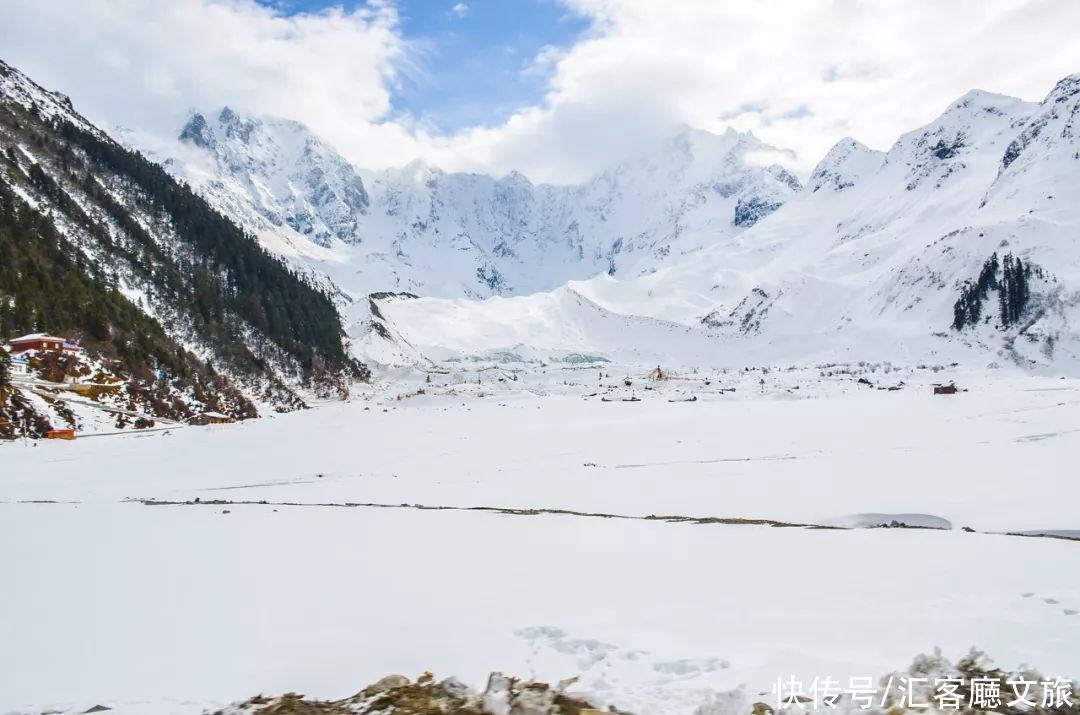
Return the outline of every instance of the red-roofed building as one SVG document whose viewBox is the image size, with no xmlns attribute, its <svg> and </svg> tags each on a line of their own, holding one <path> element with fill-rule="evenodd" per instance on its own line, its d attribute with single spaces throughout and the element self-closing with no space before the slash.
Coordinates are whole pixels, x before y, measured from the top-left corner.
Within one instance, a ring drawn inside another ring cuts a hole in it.
<svg viewBox="0 0 1080 715">
<path fill-rule="evenodd" d="M 11 351 L 13 355 L 31 350 L 48 351 L 81 352 L 81 348 L 69 342 L 64 338 L 50 335 L 46 333 L 33 333 L 10 340 Z"/>
</svg>

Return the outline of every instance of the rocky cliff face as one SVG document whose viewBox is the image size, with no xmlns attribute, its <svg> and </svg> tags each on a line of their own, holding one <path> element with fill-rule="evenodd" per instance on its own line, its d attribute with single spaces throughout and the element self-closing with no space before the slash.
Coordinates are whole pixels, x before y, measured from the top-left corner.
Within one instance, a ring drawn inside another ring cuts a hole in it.
<svg viewBox="0 0 1080 715">
<path fill-rule="evenodd" d="M 290 230 L 321 246 L 330 246 L 333 240 L 348 242 L 357 240 L 360 220 L 367 210 L 369 199 L 361 179 L 350 165 L 300 124 L 284 120 L 257 120 L 241 117 L 227 106 L 209 120 L 201 114 L 194 114 L 179 134 L 179 140 L 195 151 L 185 154 L 193 160 L 192 172 L 207 171 L 212 175 L 205 188 L 210 197 L 223 197 L 226 193 L 245 198 L 246 205 L 234 201 L 225 203 L 245 225 L 253 228 L 264 222 L 270 226 Z"/>
</svg>

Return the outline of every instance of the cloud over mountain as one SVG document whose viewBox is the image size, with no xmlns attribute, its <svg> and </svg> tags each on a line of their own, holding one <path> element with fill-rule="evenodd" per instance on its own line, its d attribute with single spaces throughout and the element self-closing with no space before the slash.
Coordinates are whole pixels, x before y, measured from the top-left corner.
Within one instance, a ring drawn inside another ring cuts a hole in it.
<svg viewBox="0 0 1080 715">
<path fill-rule="evenodd" d="M 1040 98 L 1057 78 L 1080 67 L 1080 46 L 1070 34 L 1080 23 L 1080 5 L 1049 0 L 960 0 L 951 3 L 841 0 L 819 3 L 773 0 L 751 3 L 717 3 L 706 0 L 659 3 L 642 0 L 560 0 L 568 12 L 588 19 L 591 29 L 571 47 L 544 48 L 538 57 L 524 58 L 522 74 L 543 70 L 550 78 L 544 95 L 502 120 L 440 136 L 393 104 L 401 79 L 426 73 L 425 38 L 409 37 L 400 19 L 408 5 L 378 0 L 351 10 L 335 7 L 295 14 L 250 0 L 178 0 L 166 4 L 147 0 L 55 0 L 46 4 L 0 0 L 5 19 L 0 34 L 7 58 L 51 86 L 66 90 L 99 124 L 128 126 L 139 132 L 168 136 L 192 107 L 234 106 L 254 113 L 289 117 L 303 122 L 357 164 L 372 168 L 398 167 L 419 156 L 446 169 L 504 173 L 518 169 L 535 181 L 577 182 L 683 124 L 720 133 L 727 126 L 753 131 L 769 144 L 795 150 L 786 163 L 804 176 L 836 140 L 848 135 L 880 150 L 905 128 L 930 121 L 947 102 L 972 87 L 986 87 L 1029 99 Z M 461 22 L 480 21 L 480 10 L 472 7 Z"/>
</svg>

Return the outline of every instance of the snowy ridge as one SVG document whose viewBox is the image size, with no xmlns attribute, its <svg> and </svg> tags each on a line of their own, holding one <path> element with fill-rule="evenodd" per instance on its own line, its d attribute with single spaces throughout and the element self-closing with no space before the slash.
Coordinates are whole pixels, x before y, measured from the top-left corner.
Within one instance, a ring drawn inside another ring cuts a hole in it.
<svg viewBox="0 0 1080 715">
<path fill-rule="evenodd" d="M 866 176 L 871 175 L 879 169 L 885 157 L 884 153 L 872 150 L 854 139 L 848 137 L 839 141 L 826 155 L 811 173 L 807 189 L 815 192 L 827 187 L 836 191 L 840 191 L 852 187 Z"/>
<path fill-rule="evenodd" d="M 780 166 L 760 166 L 760 158 L 776 152 L 749 133 L 712 134 L 687 128 L 658 147 L 611 167 L 578 186 L 535 185 L 516 171 L 504 177 L 446 173 L 419 160 L 401 169 L 373 172 L 354 168 L 296 123 L 267 118 L 244 118 L 227 109 L 211 122 L 196 116 L 181 135 L 182 150 L 167 165 L 313 279 L 337 288 L 357 353 L 410 363 L 422 355 L 573 350 L 710 363 L 775 358 L 923 359 L 940 354 L 987 364 L 1076 364 L 1080 348 L 1074 328 L 1079 254 L 1071 238 L 1077 226 L 1079 75 L 1064 78 L 1041 104 L 974 89 L 950 104 L 938 119 L 901 136 L 887 152 L 873 151 L 850 137 L 840 141 L 816 166 L 804 188 Z M 981 297 L 980 321 L 954 329 L 956 305 L 986 264 L 1009 255 L 1033 271 L 1020 319 L 994 318 L 1003 293 L 996 287 Z M 374 292 L 409 292 L 426 298 L 388 303 L 380 324 L 394 339 L 375 333 L 366 295 Z M 657 325 L 678 325 L 684 337 L 656 349 Z M 602 324 L 624 326 L 618 331 L 597 330 Z"/>
<path fill-rule="evenodd" d="M 46 118 L 60 117 L 100 137 L 105 137 L 104 133 L 90 123 L 75 110 L 70 98 L 64 94 L 43 88 L 24 74 L 0 59 L 0 95 L 4 100 L 16 103 L 27 109 L 33 108 L 42 116 Z"/>
<path fill-rule="evenodd" d="M 617 320 L 622 316 L 649 317 L 680 324 L 693 332 L 697 347 L 673 358 L 694 365 L 705 353 L 713 364 L 742 364 L 754 360 L 797 360 L 803 358 L 924 360 L 936 357 L 999 364 L 1079 366 L 1080 247 L 1075 240 L 1080 224 L 1080 163 L 1077 151 L 1078 82 L 1073 76 L 1061 82 L 1041 105 L 973 90 L 950 105 L 936 121 L 902 136 L 884 156 L 847 139 L 839 143 L 813 172 L 808 187 L 767 218 L 729 240 L 718 241 L 690 259 L 662 266 L 650 275 L 624 278 L 603 276 L 571 284 L 573 289 Z M 1008 254 L 1035 268 L 1021 322 L 1006 324 L 996 316 L 1001 291 L 988 294 L 979 324 L 953 330 L 955 306 L 964 289 L 992 257 Z M 389 311 L 402 335 L 448 346 L 462 352 L 492 350 L 491 335 L 475 326 L 495 324 L 500 302 L 470 304 L 454 303 L 455 319 L 434 326 L 410 306 L 394 305 Z M 649 344 L 649 335 L 626 323 L 616 344 L 593 344 L 595 351 L 620 354 L 625 346 Z M 582 326 L 593 318 L 570 318 L 560 309 L 563 343 L 589 331 Z M 504 323 L 511 325 L 521 318 L 508 308 Z M 537 311 L 552 300 L 533 296 Z"/>
<path fill-rule="evenodd" d="M 209 121 L 201 114 L 194 114 L 179 135 L 180 141 L 193 149 L 185 155 L 194 176 L 206 171 L 213 177 L 201 180 L 204 190 L 224 204 L 250 227 L 257 229 L 264 223 L 276 228 L 288 228 L 319 246 L 328 247 L 334 238 L 346 242 L 356 240 L 359 219 L 366 211 L 369 200 L 362 181 L 350 165 L 334 151 L 296 122 L 275 119 L 258 121 L 243 118 L 226 107 Z M 226 200 L 243 195 L 247 202 Z"/>
<path fill-rule="evenodd" d="M 609 168 L 590 181 L 576 186 L 535 185 L 517 171 L 500 178 L 476 174 L 446 173 L 419 160 L 399 169 L 371 172 L 356 169 L 299 124 L 281 119 L 241 117 L 227 107 L 213 119 L 195 114 L 179 135 L 180 145 L 164 164 L 280 254 L 325 275 L 355 300 L 377 291 L 403 291 L 450 298 L 513 295 L 551 289 L 570 279 L 588 278 L 601 273 L 631 276 L 645 274 L 745 230 L 791 198 L 801 188 L 797 179 L 779 165 L 758 166 L 757 158 L 775 151 L 752 135 L 730 131 L 720 136 L 688 128 L 653 150 Z"/>
</svg>

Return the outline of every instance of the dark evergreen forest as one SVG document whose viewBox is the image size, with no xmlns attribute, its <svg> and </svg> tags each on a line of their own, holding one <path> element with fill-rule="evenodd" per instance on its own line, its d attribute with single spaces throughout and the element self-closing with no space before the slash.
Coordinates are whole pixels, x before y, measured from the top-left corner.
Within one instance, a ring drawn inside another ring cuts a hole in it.
<svg viewBox="0 0 1080 715">
<path fill-rule="evenodd" d="M 1041 270 L 1023 262 L 1020 258 L 1007 254 L 1001 260 L 995 252 L 983 265 L 975 282 L 968 281 L 961 287 L 960 296 L 954 305 L 954 319 L 952 327 L 957 330 L 977 324 L 984 315 L 984 303 L 988 300 L 990 291 L 997 291 L 998 297 L 995 316 L 1000 327 L 1008 327 L 1020 322 L 1024 316 L 1031 298 L 1030 285 L 1031 276 L 1041 276 Z"/>
</svg>

